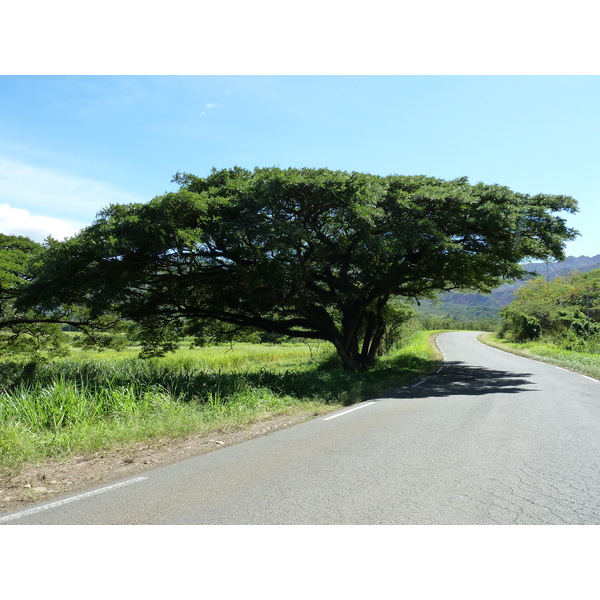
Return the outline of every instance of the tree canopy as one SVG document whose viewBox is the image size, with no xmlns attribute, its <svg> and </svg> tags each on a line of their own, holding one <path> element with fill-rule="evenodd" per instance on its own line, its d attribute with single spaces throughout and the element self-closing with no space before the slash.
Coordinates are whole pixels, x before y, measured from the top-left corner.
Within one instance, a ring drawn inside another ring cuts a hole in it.
<svg viewBox="0 0 600 600">
<path fill-rule="evenodd" d="M 21 305 L 50 311 L 69 306 L 86 306 L 92 319 L 115 313 L 142 326 L 146 352 L 168 350 L 183 334 L 199 334 L 207 323 L 221 322 L 229 327 L 250 327 L 291 336 L 331 341 L 347 369 L 364 369 L 372 365 L 386 331 L 386 313 L 390 298 L 429 298 L 444 290 L 490 291 L 504 280 L 523 276 L 522 259 L 564 259 L 563 244 L 577 235 L 558 213 L 576 211 L 576 201 L 569 196 L 520 194 L 500 185 L 470 184 L 466 178 L 449 181 L 423 176 L 384 176 L 319 169 L 258 168 L 253 171 L 236 168 L 213 171 L 205 178 L 183 173 L 174 176 L 180 190 L 162 195 L 144 204 L 110 205 L 98 215 L 94 223 L 69 240 L 49 243 L 41 265 L 22 296 Z"/>
</svg>

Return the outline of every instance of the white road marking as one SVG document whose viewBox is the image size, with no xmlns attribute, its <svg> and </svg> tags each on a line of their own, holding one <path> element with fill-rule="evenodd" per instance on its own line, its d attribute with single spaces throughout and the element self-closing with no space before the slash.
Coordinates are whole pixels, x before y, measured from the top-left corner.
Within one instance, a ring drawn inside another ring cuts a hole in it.
<svg viewBox="0 0 600 600">
<path fill-rule="evenodd" d="M 132 479 L 98 489 L 75 496 L 33 508 L 24 510 L 13 514 L 10 514 L 0 518 L 0 523 L 19 519 L 20 518 L 55 508 L 67 504 L 110 491 L 148 479 L 147 477 L 137 477 Z"/>
<path fill-rule="evenodd" d="M 582 377 L 594 382 L 598 383 L 600 381 L 599 380 L 582 374 L 572 370 L 554 365 L 553 365 L 555 368 L 563 371 L 580 375 Z"/>
<path fill-rule="evenodd" d="M 426 379 L 424 379 L 411 386 L 409 387 L 414 388 L 420 385 L 426 381 Z"/>
<path fill-rule="evenodd" d="M 441 347 L 439 343 L 439 334 L 435 339 L 436 345 L 439 351 L 442 355 L 444 361 L 447 361 L 447 359 L 446 355 L 444 351 Z"/>
<path fill-rule="evenodd" d="M 329 420 L 345 415 L 349 413 L 363 408 L 369 405 L 374 404 L 374 401 L 371 401 L 363 403 L 361 405 L 333 415 L 325 418 L 322 420 L 326 421 Z"/>
<path fill-rule="evenodd" d="M 570 369 L 558 366 L 553 364 L 537 358 L 527 357 L 494 347 L 477 340 L 481 344 L 495 350 L 515 356 L 524 360 L 536 362 L 541 364 L 545 364 L 553 367 L 560 370 L 578 375 L 593 382 L 600 383 L 600 379 L 593 378 Z"/>
</svg>

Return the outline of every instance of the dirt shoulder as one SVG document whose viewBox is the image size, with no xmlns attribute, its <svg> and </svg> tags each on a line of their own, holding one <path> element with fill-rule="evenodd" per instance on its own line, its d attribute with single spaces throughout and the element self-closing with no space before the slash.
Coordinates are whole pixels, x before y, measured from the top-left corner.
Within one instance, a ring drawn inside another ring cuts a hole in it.
<svg viewBox="0 0 600 600">
<path fill-rule="evenodd" d="M 257 422 L 237 430 L 219 430 L 172 440 L 155 440 L 120 449 L 98 452 L 90 456 L 77 456 L 67 461 L 49 461 L 24 469 L 17 476 L 0 475 L 0 514 L 16 511 L 38 502 L 52 501 L 63 495 L 77 493 L 104 484 L 139 474 L 154 468 L 170 464 L 236 444 L 303 422 L 317 416 L 313 410 L 283 415 Z"/>
</svg>

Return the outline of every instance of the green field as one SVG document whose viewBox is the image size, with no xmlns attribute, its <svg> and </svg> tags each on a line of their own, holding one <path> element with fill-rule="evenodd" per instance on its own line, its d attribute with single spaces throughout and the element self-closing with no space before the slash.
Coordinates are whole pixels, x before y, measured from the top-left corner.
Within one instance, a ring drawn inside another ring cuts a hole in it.
<svg viewBox="0 0 600 600">
<path fill-rule="evenodd" d="M 413 381 L 440 364 L 427 332 L 418 332 L 404 346 L 381 358 L 371 371 L 358 373 L 343 372 L 332 347 L 325 343 L 267 344 L 238 344 L 179 350 L 167 357 L 140 360 L 133 348 L 122 351 L 93 352 L 76 350 L 68 357 L 46 363 L 0 362 L 0 469 L 14 473 L 23 467 L 51 458 L 66 459 L 74 455 L 91 454 L 99 450 L 126 447 L 141 441 L 172 438 L 227 428 L 242 428 L 247 424 L 278 415 L 304 411 L 315 415 L 377 395 Z"/>
</svg>

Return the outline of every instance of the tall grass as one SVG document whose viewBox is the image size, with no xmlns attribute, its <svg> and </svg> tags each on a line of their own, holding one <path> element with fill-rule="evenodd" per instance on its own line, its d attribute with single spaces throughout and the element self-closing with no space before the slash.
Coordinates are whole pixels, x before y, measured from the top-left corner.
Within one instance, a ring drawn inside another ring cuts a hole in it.
<svg viewBox="0 0 600 600">
<path fill-rule="evenodd" d="M 347 373 L 342 370 L 331 348 L 324 345 L 242 345 L 183 350 L 162 359 L 141 360 L 128 353 L 95 354 L 80 352 L 71 357 L 44 364 L 0 362 L 0 467 L 13 470 L 48 457 L 67 457 L 74 453 L 83 454 L 158 437 L 171 438 L 214 429 L 236 426 L 269 416 L 301 409 L 317 413 L 338 406 L 355 402 L 407 383 L 432 368 L 436 363 L 425 333 L 413 337 L 408 345 L 382 358 L 373 370 L 366 373 Z"/>
</svg>

